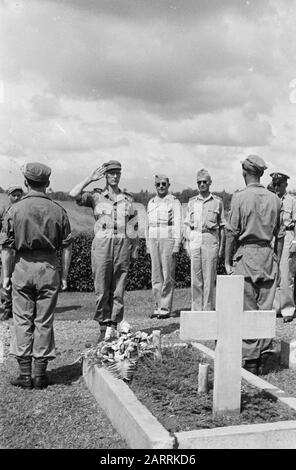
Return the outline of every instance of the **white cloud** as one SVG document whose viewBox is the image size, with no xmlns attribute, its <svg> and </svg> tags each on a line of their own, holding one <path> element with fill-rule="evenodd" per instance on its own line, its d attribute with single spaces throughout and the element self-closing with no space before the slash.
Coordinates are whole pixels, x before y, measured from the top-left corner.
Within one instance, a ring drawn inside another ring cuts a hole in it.
<svg viewBox="0 0 296 470">
<path fill-rule="evenodd" d="M 85 0 L 43 1 L 21 0 L 17 2 L 3 1 L 1 5 L 0 78 L 3 88 L 0 121 L 0 158 L 7 162 L 34 158 L 49 162 L 57 173 L 53 181 L 62 188 L 67 183 L 67 189 L 102 159 L 116 158 L 121 160 L 129 176 L 153 178 L 154 172 L 170 170 L 172 178 L 185 186 L 190 184 L 193 169 L 203 162 L 208 164 L 216 184 L 233 190 L 240 177 L 239 156 L 255 151 L 271 161 L 271 167 L 280 164 L 296 173 L 291 161 L 295 148 L 294 126 L 295 114 L 289 101 L 289 83 L 295 76 L 295 38 L 293 18 L 296 12 L 295 2 L 268 0 L 226 0 L 148 0 Z M 233 173 L 224 183 L 223 161 Z M 65 181 L 64 170 L 70 173 Z M 0 184 L 5 184 L 4 172 Z"/>
</svg>

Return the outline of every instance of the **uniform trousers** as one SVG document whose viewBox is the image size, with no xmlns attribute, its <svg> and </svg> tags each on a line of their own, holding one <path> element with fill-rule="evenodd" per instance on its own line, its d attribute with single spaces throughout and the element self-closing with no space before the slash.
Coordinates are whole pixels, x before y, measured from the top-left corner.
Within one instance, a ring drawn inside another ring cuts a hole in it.
<svg viewBox="0 0 296 470">
<path fill-rule="evenodd" d="M 295 311 L 294 290 L 295 265 L 296 261 L 296 254 L 290 256 L 289 250 L 294 237 L 293 231 L 287 231 L 285 236 L 283 250 L 281 259 L 280 264 L 280 284 L 277 288 L 274 303 L 274 308 L 278 314 L 280 314 L 284 317 L 289 316 L 293 316 Z"/>
<path fill-rule="evenodd" d="M 278 268 L 277 259 L 271 247 L 267 243 L 264 247 L 253 244 L 240 247 L 234 257 L 234 262 L 233 266 L 234 270 L 233 274 L 240 275 L 244 275 L 244 310 L 272 310 L 276 289 L 278 277 Z M 272 339 L 268 338 L 261 339 L 244 339 L 242 343 L 242 356 L 243 360 L 252 360 L 259 359 L 264 352 L 272 348 Z"/>
<path fill-rule="evenodd" d="M 173 299 L 176 258 L 173 254 L 173 249 L 175 245 L 175 240 L 166 238 L 149 238 L 148 242 L 148 246 L 151 258 L 152 282 L 152 289 L 155 302 L 155 309 L 164 309 L 171 313 Z"/>
<path fill-rule="evenodd" d="M 215 309 L 216 282 L 219 247 L 218 233 L 206 233 L 202 233 L 200 247 L 196 248 L 190 248 L 191 264 L 191 282 L 192 310 L 205 311 L 210 311 Z"/>
<path fill-rule="evenodd" d="M 127 277 L 130 264 L 132 247 L 132 240 L 125 236 L 116 236 L 103 237 L 97 236 L 93 240 L 91 253 L 92 269 L 96 299 L 96 309 L 94 319 L 102 325 L 111 322 L 116 324 L 122 321 L 124 313 L 124 293 L 127 281 Z"/>
<path fill-rule="evenodd" d="M 15 265 L 12 277 L 13 316 L 14 324 L 14 339 L 11 346 L 11 353 L 17 357 L 21 358 L 30 356 L 36 359 L 45 359 L 49 360 L 55 358 L 55 349 L 53 325 L 54 313 L 57 301 L 60 281 L 57 256 L 55 252 L 29 251 L 24 253 L 20 252 L 16 252 Z"/>
</svg>

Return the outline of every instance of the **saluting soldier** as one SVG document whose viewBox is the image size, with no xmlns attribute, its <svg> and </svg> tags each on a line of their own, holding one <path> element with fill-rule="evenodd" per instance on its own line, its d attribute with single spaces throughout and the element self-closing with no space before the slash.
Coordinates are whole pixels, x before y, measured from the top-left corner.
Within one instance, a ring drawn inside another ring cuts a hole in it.
<svg viewBox="0 0 296 470">
<path fill-rule="evenodd" d="M 9 209 L 10 209 L 11 205 L 19 201 L 23 195 L 23 190 L 21 186 L 17 185 L 13 185 L 8 188 L 7 192 L 9 200 L 9 205 L 2 210 L 0 216 L 0 232 L 2 229 L 2 227 L 5 216 Z M 7 290 L 2 287 L 1 290 L 1 301 L 4 311 L 0 318 L 0 320 L 5 321 L 12 317 L 12 300 L 11 289 Z M 1 284 L 2 286 L 3 274 L 2 269 L 1 272 Z M 12 263 L 13 265 L 13 260 Z"/>
<path fill-rule="evenodd" d="M 290 178 L 286 173 L 271 173 L 273 187 L 275 188 L 276 193 L 282 202 L 283 217 L 283 221 L 285 228 L 285 234 L 283 251 L 280 263 L 280 283 L 277 289 L 274 302 L 274 307 L 278 314 L 281 314 L 285 323 L 293 320 L 295 311 L 294 292 L 294 281 L 296 264 L 296 198 L 287 193 L 288 179 Z"/>
<path fill-rule="evenodd" d="M 147 209 L 146 230 L 146 241 L 147 251 L 150 255 L 151 259 L 152 279 L 152 288 L 155 304 L 154 311 L 150 317 L 165 318 L 169 317 L 171 313 L 173 299 L 176 256 L 179 251 L 182 238 L 182 208 L 178 199 L 173 195 L 168 193 L 170 184 L 169 179 L 166 175 L 155 175 L 155 184 L 157 195 L 152 198 L 148 203 Z"/>
<path fill-rule="evenodd" d="M 129 325 L 123 320 L 124 312 L 124 295 L 131 258 L 136 260 L 138 253 L 138 235 L 135 220 L 136 213 L 134 208 L 132 195 L 121 190 L 118 185 L 121 177 L 121 162 L 111 160 L 97 169 L 89 176 L 71 190 L 70 196 L 76 199 L 77 204 L 93 208 L 95 220 L 95 236 L 93 240 L 91 253 L 92 263 L 92 268 L 96 298 L 96 311 L 93 319 L 99 322 L 101 334 L 104 334 L 104 340 L 107 341 L 117 337 L 118 332 L 129 330 Z M 92 191 L 83 191 L 85 187 L 94 182 L 106 177 L 106 185 L 104 189 L 96 188 Z"/>
<path fill-rule="evenodd" d="M 14 329 L 14 339 L 11 352 L 18 360 L 21 375 L 11 384 L 25 388 L 47 388 L 48 382 L 46 374 L 47 362 L 55 357 L 55 349 L 53 325 L 54 314 L 60 286 L 64 291 L 67 287 L 67 276 L 71 258 L 71 247 L 72 239 L 69 221 L 65 210 L 46 195 L 51 169 L 42 163 L 35 162 L 26 164 L 23 171 L 28 192 L 18 203 L 13 205 L 7 213 L 4 219 L 2 245 L 3 282 L 4 288 L 8 289 L 12 286 Z M 62 249 L 62 263 L 61 280 L 59 274 L 57 253 L 58 249 Z M 14 255 L 13 250 L 15 250 L 15 263 L 12 275 L 11 271 L 11 262 Z M 32 382 L 32 358 L 34 358 L 34 377 Z"/>
<path fill-rule="evenodd" d="M 245 189 L 234 194 L 232 199 L 226 239 L 225 266 L 227 274 L 244 275 L 244 310 L 272 310 L 278 278 L 278 263 L 281 255 L 284 236 L 284 232 L 281 220 L 281 202 L 277 196 L 260 184 L 260 179 L 267 167 L 263 159 L 255 155 L 249 155 L 242 163 L 242 174 L 246 185 Z M 244 367 L 256 375 L 264 365 L 265 360 L 272 351 L 272 339 L 245 339 L 243 343 L 243 359 L 245 363 Z M 233 253 L 235 245 L 238 249 Z"/>
<path fill-rule="evenodd" d="M 215 291 L 217 271 L 217 264 L 224 248 L 225 234 L 224 228 L 225 224 L 224 208 L 223 201 L 218 196 L 214 195 L 210 192 L 210 188 L 212 180 L 208 170 L 202 169 L 197 172 L 197 182 L 199 194 L 189 199 L 185 221 L 184 237 L 185 241 L 184 246 L 191 260 L 191 282 L 192 310 L 202 310 L 209 311 L 215 309 Z"/>
</svg>

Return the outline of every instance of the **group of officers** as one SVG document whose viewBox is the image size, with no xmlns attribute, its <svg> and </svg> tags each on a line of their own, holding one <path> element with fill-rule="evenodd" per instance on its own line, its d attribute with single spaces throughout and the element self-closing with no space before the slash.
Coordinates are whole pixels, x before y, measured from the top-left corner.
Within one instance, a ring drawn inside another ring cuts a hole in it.
<svg viewBox="0 0 296 470">
<path fill-rule="evenodd" d="M 226 221 L 222 200 L 209 191 L 212 181 L 207 169 L 197 171 L 198 194 L 189 200 L 184 218 L 179 200 L 169 192 L 170 182 L 166 175 L 155 175 L 156 195 L 148 202 L 145 230 L 147 251 L 151 258 L 152 287 L 155 305 L 150 317 L 160 319 L 169 317 L 172 313 L 176 258 L 182 244 L 190 257 L 192 310 L 214 310 L 217 265 L 225 250 L 225 267 L 227 274 L 239 274 L 245 276 L 244 310 L 269 310 L 273 308 L 288 322 L 293 320 L 295 311 L 294 286 L 296 247 L 296 199 L 287 193 L 288 176 L 282 173 L 271 173 L 272 181 L 267 190 L 259 181 L 267 167 L 262 157 L 250 154 L 242 163 L 242 173 L 246 186 L 244 190 L 234 193 L 230 210 Z M 11 384 L 25 388 L 45 388 L 48 384 L 46 370 L 48 361 L 55 357 L 53 327 L 53 318 L 59 290 L 67 290 L 67 277 L 71 259 L 72 234 L 66 211 L 46 194 L 52 170 L 44 164 L 33 162 L 24 166 L 23 173 L 28 191 L 25 195 L 19 187 L 9 188 L 10 206 L 3 216 L 1 237 L 2 253 L 2 287 L 4 311 L 2 319 L 8 319 L 13 304 L 14 334 L 11 351 L 18 361 L 20 374 Z M 125 331 L 130 327 L 124 319 L 124 293 L 130 262 L 138 257 L 139 239 L 135 206 L 132 195 L 120 189 L 121 163 L 112 159 L 95 170 L 72 189 L 69 194 L 80 206 L 92 207 L 95 220 L 95 234 L 91 249 L 91 257 L 96 303 L 94 319 L 100 324 L 100 339 L 107 341 L 116 338 L 120 331 Z M 271 339 L 247 340 L 243 340 L 243 359 L 245 369 L 257 374 L 265 360 L 272 351 Z M 87 185 L 105 178 L 105 187 L 86 191 Z M 62 266 L 59 274 L 57 253 L 62 250 Z"/>
</svg>

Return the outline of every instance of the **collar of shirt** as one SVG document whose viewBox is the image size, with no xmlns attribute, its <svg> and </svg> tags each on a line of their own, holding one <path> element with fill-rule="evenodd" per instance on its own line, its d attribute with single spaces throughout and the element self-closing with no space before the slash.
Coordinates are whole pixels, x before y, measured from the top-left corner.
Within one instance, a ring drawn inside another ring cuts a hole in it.
<svg viewBox="0 0 296 470">
<path fill-rule="evenodd" d="M 196 199 L 202 201 L 202 202 L 206 202 L 209 201 L 209 200 L 214 198 L 213 194 L 211 192 L 207 198 L 203 198 L 199 193 L 196 197 Z"/>
<path fill-rule="evenodd" d="M 30 190 L 26 195 L 22 197 L 22 200 L 27 198 L 30 197 L 40 197 L 45 198 L 51 200 L 51 198 L 46 194 L 40 191 L 34 190 Z"/>
<path fill-rule="evenodd" d="M 119 193 L 117 194 L 115 194 L 115 199 L 113 199 L 110 197 L 110 193 L 107 187 L 105 187 L 102 193 L 101 193 L 103 197 L 104 197 L 113 203 L 116 203 L 122 200 L 125 200 L 126 198 L 124 194 L 120 188 L 117 189 L 119 189 Z"/>
<path fill-rule="evenodd" d="M 250 187 L 260 187 L 264 188 L 264 187 L 261 183 L 257 183 L 253 182 L 255 183 L 250 183 L 246 186 L 245 190 L 246 189 Z"/>
<path fill-rule="evenodd" d="M 153 201 L 155 203 L 169 202 L 171 199 L 171 195 L 168 193 L 164 198 L 160 198 L 158 195 L 154 196 Z"/>
<path fill-rule="evenodd" d="M 285 193 L 281 198 L 282 201 L 285 199 L 288 193 L 286 191 Z"/>
</svg>

